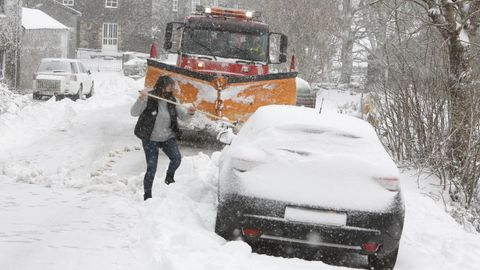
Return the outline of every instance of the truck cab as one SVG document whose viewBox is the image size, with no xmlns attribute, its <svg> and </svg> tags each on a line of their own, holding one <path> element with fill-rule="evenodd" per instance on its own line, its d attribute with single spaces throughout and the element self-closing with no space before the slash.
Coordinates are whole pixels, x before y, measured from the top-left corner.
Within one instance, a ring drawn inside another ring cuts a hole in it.
<svg viewBox="0 0 480 270">
<path fill-rule="evenodd" d="M 277 35 L 280 42 L 279 50 L 280 54 L 276 63 L 286 62 L 287 36 L 277 33 L 270 33 L 268 25 L 261 21 L 259 12 L 212 7 L 197 6 L 197 12 L 186 18 L 183 23 L 172 22 L 167 25 L 164 48 L 169 51 L 173 48 L 172 38 L 173 28 L 182 29 L 180 43 L 176 51 L 178 55 L 177 66 L 188 70 L 215 75 L 230 76 L 246 76 L 265 75 L 269 74 L 269 64 L 273 64 L 270 49 L 273 35 Z"/>
</svg>

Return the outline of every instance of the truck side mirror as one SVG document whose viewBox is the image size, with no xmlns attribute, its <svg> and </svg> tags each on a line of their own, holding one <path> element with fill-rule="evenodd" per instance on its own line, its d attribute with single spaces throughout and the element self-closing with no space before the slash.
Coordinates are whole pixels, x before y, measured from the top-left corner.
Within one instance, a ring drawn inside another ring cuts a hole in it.
<svg viewBox="0 0 480 270">
<path fill-rule="evenodd" d="M 164 48 L 165 50 L 169 50 L 172 48 L 173 44 L 171 40 L 172 38 L 173 28 L 173 24 L 174 23 L 170 22 L 168 23 L 167 24 L 165 34 Z"/>
<path fill-rule="evenodd" d="M 284 63 L 287 62 L 287 54 L 288 42 L 288 38 L 286 35 L 282 34 L 281 36 L 280 43 L 280 54 L 279 61 L 280 63 Z"/>
<path fill-rule="evenodd" d="M 282 54 L 286 54 L 287 53 L 288 43 L 288 37 L 286 35 L 282 34 L 281 36 L 280 43 L 280 50 Z"/>
<path fill-rule="evenodd" d="M 279 64 L 287 62 L 288 37 L 285 35 L 280 33 L 270 32 L 269 35 L 269 64 Z"/>
</svg>

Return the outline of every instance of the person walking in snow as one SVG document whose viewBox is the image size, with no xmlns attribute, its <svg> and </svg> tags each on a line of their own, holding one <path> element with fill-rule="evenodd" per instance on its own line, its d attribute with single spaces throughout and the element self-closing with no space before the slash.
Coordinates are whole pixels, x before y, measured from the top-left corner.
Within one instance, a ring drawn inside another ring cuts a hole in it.
<svg viewBox="0 0 480 270">
<path fill-rule="evenodd" d="M 181 162 L 181 155 L 178 148 L 176 139 L 181 136 L 177 119 L 188 120 L 195 114 L 196 109 L 192 106 L 187 109 L 183 107 L 150 97 L 146 94 L 152 94 L 171 101 L 178 102 L 172 93 L 175 91 L 175 81 L 168 76 L 161 76 L 157 81 L 152 91 L 147 89 L 140 91 L 140 95 L 131 108 L 131 115 L 135 117 L 139 117 L 135 127 L 134 133 L 142 142 L 146 160 L 147 166 L 146 172 L 144 178 L 144 201 L 152 197 L 152 187 L 157 168 L 159 149 L 163 151 L 170 160 L 165 179 L 165 183 L 168 185 L 175 182 L 174 175 Z"/>
</svg>

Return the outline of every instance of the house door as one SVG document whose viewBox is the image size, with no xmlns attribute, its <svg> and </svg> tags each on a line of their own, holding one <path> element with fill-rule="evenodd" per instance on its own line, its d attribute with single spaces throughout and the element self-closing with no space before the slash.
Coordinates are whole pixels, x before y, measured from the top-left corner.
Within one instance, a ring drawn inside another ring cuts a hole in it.
<svg viewBox="0 0 480 270">
<path fill-rule="evenodd" d="M 103 23 L 102 51 L 115 51 L 115 53 L 118 49 L 118 24 L 114 23 Z"/>
</svg>

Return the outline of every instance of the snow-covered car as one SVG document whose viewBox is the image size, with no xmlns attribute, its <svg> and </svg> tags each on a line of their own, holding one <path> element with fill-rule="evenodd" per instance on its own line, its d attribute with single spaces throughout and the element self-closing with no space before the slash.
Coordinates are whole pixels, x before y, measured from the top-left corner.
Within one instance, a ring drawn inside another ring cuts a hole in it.
<svg viewBox="0 0 480 270">
<path fill-rule="evenodd" d="M 76 59 L 58 58 L 43 58 L 34 76 L 33 83 L 33 99 L 40 99 L 45 96 L 50 97 L 55 96 L 58 98 L 68 97 L 74 100 L 84 97 L 84 94 L 88 98 L 94 94 L 94 80 L 91 74 L 80 61 Z"/>
<path fill-rule="evenodd" d="M 130 52 L 126 52 L 122 54 L 122 59 L 123 71 L 124 75 L 129 77 L 136 78 L 140 78 L 145 76 L 147 67 L 147 60 L 149 56 L 149 55 L 144 53 Z"/>
<path fill-rule="evenodd" d="M 296 105 L 298 106 L 302 106 L 306 107 L 315 108 L 316 102 L 316 92 L 312 91 L 310 84 L 306 81 L 298 77 L 296 79 Z"/>
<path fill-rule="evenodd" d="M 400 189 L 398 169 L 380 142 L 372 126 L 363 120 L 329 111 L 320 114 L 312 108 L 274 105 L 259 108 L 249 119 L 227 147 L 222 152 L 219 167 L 218 209 L 215 230 L 217 234 L 228 240 L 241 238 L 252 246 L 254 250 L 269 247 L 288 252 L 295 250 L 300 251 L 293 256 L 318 258 L 318 254 L 342 253 L 355 253 L 368 256 L 368 262 L 373 269 L 387 269 L 395 265 L 404 221 L 404 204 Z"/>
</svg>

